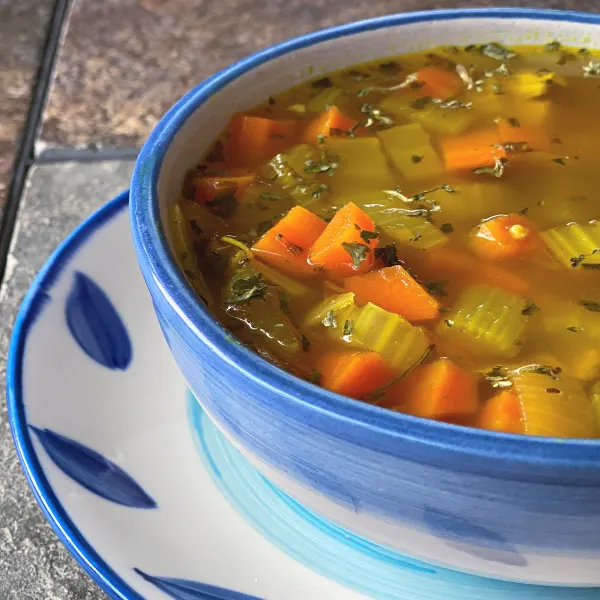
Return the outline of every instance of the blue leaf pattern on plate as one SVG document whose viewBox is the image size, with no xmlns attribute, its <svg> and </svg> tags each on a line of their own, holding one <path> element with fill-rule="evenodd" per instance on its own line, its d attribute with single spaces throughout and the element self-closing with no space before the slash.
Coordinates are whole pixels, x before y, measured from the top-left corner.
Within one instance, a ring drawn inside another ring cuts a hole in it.
<svg viewBox="0 0 600 600">
<path fill-rule="evenodd" d="M 105 292 L 90 278 L 82 273 L 76 271 L 74 282 L 66 302 L 66 319 L 70 332 L 87 355 L 97 362 L 108 368 L 126 370 L 132 359 L 132 345 L 126 328 L 121 318 Z"/>
<path fill-rule="evenodd" d="M 138 569 L 133 570 L 144 579 L 158 588 L 158 589 L 176 600 L 260 600 L 258 597 L 245 594 L 231 590 L 227 590 L 219 587 L 188 580 L 171 578 L 155 577 L 147 574 Z"/>
<path fill-rule="evenodd" d="M 119 467 L 95 451 L 75 441 L 47 429 L 40 429 L 31 427 L 54 464 L 65 474 L 91 492 L 105 499 L 126 507 L 145 509 L 156 508 L 156 503 L 131 477 Z"/>
</svg>

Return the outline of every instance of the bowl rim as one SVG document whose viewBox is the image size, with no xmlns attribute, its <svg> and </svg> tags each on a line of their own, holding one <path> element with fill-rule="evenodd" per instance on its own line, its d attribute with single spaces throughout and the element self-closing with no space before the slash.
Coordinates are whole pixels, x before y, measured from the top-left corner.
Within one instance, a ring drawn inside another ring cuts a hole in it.
<svg viewBox="0 0 600 600">
<path fill-rule="evenodd" d="M 278 369 L 245 347 L 231 342 L 231 335 L 199 301 L 173 259 L 161 222 L 158 201 L 158 181 L 164 158 L 173 139 L 191 115 L 214 94 L 236 78 L 271 60 L 305 47 L 367 31 L 414 23 L 441 20 L 476 19 L 494 20 L 519 19 L 600 25 L 600 14 L 571 11 L 504 7 L 489 9 L 448 9 L 394 14 L 331 27 L 302 35 L 269 47 L 243 58 L 206 79 L 190 90 L 166 112 L 143 145 L 135 165 L 131 185 L 130 213 L 134 243 L 139 263 L 146 280 L 150 279 L 194 337 L 200 340 L 241 375 L 247 377 L 286 398 L 283 409 L 290 418 L 300 409 L 314 411 L 317 418 L 323 415 L 358 427 L 362 445 L 369 447 L 378 446 L 377 439 L 381 435 L 400 441 L 404 440 L 462 457 L 508 460 L 527 466 L 566 467 L 576 463 L 577 468 L 600 470 L 600 440 L 539 437 L 499 433 L 435 421 L 398 413 L 330 392 Z"/>
</svg>

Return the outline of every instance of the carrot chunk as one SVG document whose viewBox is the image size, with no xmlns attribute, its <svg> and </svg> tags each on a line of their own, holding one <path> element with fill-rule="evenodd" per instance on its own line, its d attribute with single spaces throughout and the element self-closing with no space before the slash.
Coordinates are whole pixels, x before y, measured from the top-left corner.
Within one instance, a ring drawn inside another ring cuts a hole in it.
<svg viewBox="0 0 600 600">
<path fill-rule="evenodd" d="M 353 398 L 360 399 L 391 381 L 397 373 L 377 352 L 347 351 L 326 353 L 317 362 L 316 367 L 321 376 L 320 385 L 330 390 Z"/>
<path fill-rule="evenodd" d="M 422 269 L 419 274 L 432 279 L 441 278 L 451 281 L 486 284 L 497 287 L 516 294 L 527 294 L 531 287 L 527 279 L 503 266 L 495 264 L 486 264 L 484 269 L 473 255 L 458 250 L 445 247 L 438 250 L 434 249 L 426 253 L 423 258 Z"/>
<path fill-rule="evenodd" d="M 496 127 L 458 136 L 442 139 L 440 145 L 446 168 L 449 172 L 473 170 L 482 167 L 494 167 L 497 161 L 506 157 L 506 150 L 500 147 L 501 141 Z"/>
<path fill-rule="evenodd" d="M 260 238 L 252 248 L 258 258 L 264 262 L 283 271 L 293 274 L 314 274 L 316 269 L 307 262 L 310 248 L 323 232 L 326 226 L 326 222 L 306 209 L 300 206 L 295 206 L 275 225 Z"/>
<path fill-rule="evenodd" d="M 334 275 L 342 277 L 370 270 L 374 263 L 374 251 L 378 243 L 374 220 L 353 203 L 349 202 L 336 213 L 321 235 L 310 248 L 309 257 L 309 262 L 313 265 L 322 267 L 325 271 L 332 271 Z"/>
<path fill-rule="evenodd" d="M 537 231 L 527 218 L 519 214 L 510 214 L 508 215 L 501 215 L 482 223 L 475 228 L 471 236 L 471 246 L 474 252 L 481 257 L 490 260 L 500 260 L 517 258 L 529 251 L 542 245 Z"/>
<path fill-rule="evenodd" d="M 422 84 L 418 92 L 422 96 L 445 99 L 458 95 L 463 91 L 464 85 L 461 79 L 456 72 L 450 71 L 432 66 L 422 68 L 416 72 L 417 81 Z"/>
<path fill-rule="evenodd" d="M 388 311 L 396 313 L 411 322 L 422 322 L 438 318 L 440 305 L 436 299 L 425 289 L 400 265 L 395 265 L 367 273 L 350 277 L 344 281 L 345 289 L 356 294 L 362 303 L 371 302 Z"/>
<path fill-rule="evenodd" d="M 331 129 L 336 130 L 348 131 L 356 124 L 356 120 L 344 115 L 338 108 L 334 106 L 323 112 L 317 117 L 309 122 L 302 134 L 302 141 L 311 144 L 316 144 L 319 135 L 330 136 L 332 135 Z"/>
<path fill-rule="evenodd" d="M 418 368 L 390 388 L 382 405 L 391 408 L 420 417 L 441 419 L 451 416 L 475 414 L 478 409 L 478 389 L 476 376 L 472 373 L 464 370 L 447 358 L 443 358 Z"/>
<path fill-rule="evenodd" d="M 523 434 L 524 432 L 521 403 L 519 397 L 513 392 L 508 390 L 504 390 L 489 399 L 477 419 L 476 426 L 485 429 L 501 432 L 519 434 Z"/>
<path fill-rule="evenodd" d="M 213 200 L 218 196 L 226 194 L 231 194 L 238 198 L 246 187 L 255 181 L 255 173 L 246 169 L 234 169 L 227 172 L 227 174 L 222 176 L 202 176 L 195 179 L 195 195 L 194 200 L 200 204 L 204 204 Z"/>
<path fill-rule="evenodd" d="M 256 166 L 273 157 L 297 141 L 299 121 L 290 119 L 284 120 L 278 120 L 249 115 L 237 114 L 231 120 L 228 127 L 228 141 L 226 145 L 225 152 L 227 163 L 242 166 Z"/>
</svg>

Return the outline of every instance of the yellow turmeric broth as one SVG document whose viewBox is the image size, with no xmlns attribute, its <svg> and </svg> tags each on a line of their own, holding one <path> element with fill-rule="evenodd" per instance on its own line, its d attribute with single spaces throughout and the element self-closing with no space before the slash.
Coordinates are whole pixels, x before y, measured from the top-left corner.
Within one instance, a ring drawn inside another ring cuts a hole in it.
<svg viewBox="0 0 600 600">
<path fill-rule="evenodd" d="M 450 47 L 357 66 L 316 78 L 274 97 L 247 113 L 233 115 L 226 131 L 186 177 L 179 202 L 170 210 L 175 256 L 201 300 L 240 341 L 277 366 L 328 390 L 412 415 L 510 433 L 581 438 L 600 437 L 600 247 L 599 198 L 600 170 L 600 63 L 593 53 L 552 42 L 544 46 L 509 48 L 496 44 Z"/>
</svg>

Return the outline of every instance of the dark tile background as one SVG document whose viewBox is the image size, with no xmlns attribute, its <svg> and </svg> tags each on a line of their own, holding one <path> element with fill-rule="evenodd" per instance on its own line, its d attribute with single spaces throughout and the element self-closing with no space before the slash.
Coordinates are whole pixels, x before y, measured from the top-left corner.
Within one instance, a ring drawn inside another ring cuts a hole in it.
<svg viewBox="0 0 600 600">
<path fill-rule="evenodd" d="M 43 148 L 55 146 L 105 146 L 138 147 L 165 110 L 188 89 L 210 74 L 247 54 L 290 37 L 335 24 L 397 12 L 437 8 L 512 5 L 589 10 L 600 8 L 598 0 L 515 0 L 504 2 L 489 0 L 478 1 L 434 0 L 76 0 L 46 110 L 41 137 Z"/>
<path fill-rule="evenodd" d="M 16 150 L 27 115 L 32 87 L 34 82 L 54 0 L 0 0 L 0 214 L 5 201 Z"/>
</svg>

